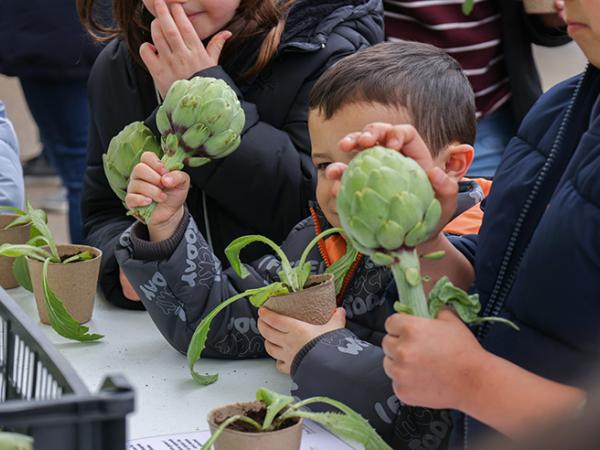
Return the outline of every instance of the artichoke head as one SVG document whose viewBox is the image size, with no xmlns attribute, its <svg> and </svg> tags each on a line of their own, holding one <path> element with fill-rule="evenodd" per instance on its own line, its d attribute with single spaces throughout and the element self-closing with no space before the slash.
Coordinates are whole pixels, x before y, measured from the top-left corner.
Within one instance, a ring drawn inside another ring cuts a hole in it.
<svg viewBox="0 0 600 450">
<path fill-rule="evenodd" d="M 393 263 L 400 251 L 412 248 L 426 240 L 437 226 L 441 213 L 441 207 L 435 195 L 425 171 L 413 160 L 397 152 L 380 146 L 376 146 L 361 152 L 352 160 L 342 178 L 337 200 L 337 208 L 341 224 L 356 248 L 361 252 L 370 256 L 374 262 L 384 265 Z"/>
<path fill-rule="evenodd" d="M 204 77 L 195 77 L 190 80 L 179 80 L 172 85 L 157 113 L 156 119 L 158 128 L 161 134 L 161 142 L 166 155 L 163 159 L 168 170 L 180 170 L 184 165 L 196 167 L 231 154 L 240 145 L 240 136 L 245 123 L 245 116 L 235 92 L 222 80 Z"/>
<path fill-rule="evenodd" d="M 159 144 L 152 131 L 145 126 L 143 122 L 133 122 L 127 126 L 110 141 L 108 152 L 102 155 L 104 170 L 105 174 L 112 189 L 120 199 L 124 202 L 130 175 L 135 165 L 139 163 L 142 153 L 146 151 L 150 151 L 156 154 L 160 158 L 163 153 Z"/>
</svg>

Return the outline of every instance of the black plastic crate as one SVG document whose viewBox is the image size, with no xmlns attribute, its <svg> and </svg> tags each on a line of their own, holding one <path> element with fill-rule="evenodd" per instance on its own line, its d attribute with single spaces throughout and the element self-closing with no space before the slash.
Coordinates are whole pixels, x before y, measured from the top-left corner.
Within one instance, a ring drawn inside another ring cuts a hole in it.
<svg viewBox="0 0 600 450">
<path fill-rule="evenodd" d="M 134 410 L 134 391 L 122 376 L 112 376 L 106 378 L 98 394 L 92 395 L 72 367 L 47 339 L 36 323 L 32 321 L 6 292 L 0 287 L 0 430 L 26 434 L 33 437 L 35 450 L 124 450 L 126 446 L 126 415 Z"/>
</svg>

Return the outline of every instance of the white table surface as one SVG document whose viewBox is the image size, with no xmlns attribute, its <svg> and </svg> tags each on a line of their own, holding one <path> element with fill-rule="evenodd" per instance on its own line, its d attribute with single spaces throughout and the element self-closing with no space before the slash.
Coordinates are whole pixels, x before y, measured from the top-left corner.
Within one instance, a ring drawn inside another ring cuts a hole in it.
<svg viewBox="0 0 600 450">
<path fill-rule="evenodd" d="M 211 386 L 201 386 L 192 380 L 189 374 L 186 357 L 173 349 L 162 336 L 145 311 L 129 311 L 116 308 L 101 297 L 97 296 L 92 320 L 86 324 L 92 332 L 104 334 L 105 338 L 95 343 L 80 343 L 62 338 L 48 326 L 40 323 L 33 295 L 22 288 L 7 291 L 42 328 L 49 339 L 62 353 L 75 369 L 92 393 L 97 391 L 104 378 L 110 374 L 123 374 L 135 390 L 136 411 L 129 416 L 128 427 L 129 440 L 149 436 L 207 429 L 206 417 L 209 410 L 223 404 L 254 399 L 256 389 L 262 386 L 281 393 L 289 393 L 291 382 L 289 377 L 279 373 L 272 359 L 230 361 L 209 359 L 201 360 L 198 366 L 200 372 L 219 373 L 219 380 Z"/>
</svg>

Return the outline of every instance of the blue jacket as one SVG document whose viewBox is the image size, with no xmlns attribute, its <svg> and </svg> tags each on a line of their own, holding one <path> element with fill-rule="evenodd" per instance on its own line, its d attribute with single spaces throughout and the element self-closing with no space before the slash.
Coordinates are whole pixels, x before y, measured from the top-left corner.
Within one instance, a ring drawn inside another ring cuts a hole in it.
<svg viewBox="0 0 600 450">
<path fill-rule="evenodd" d="M 542 96 L 525 118 L 516 137 L 512 139 L 506 150 L 485 205 L 485 216 L 479 236 L 459 238 L 454 244 L 474 263 L 477 278 L 475 284 L 483 305 L 482 315 L 499 315 L 516 322 L 521 328 L 520 333 L 501 325 L 483 326 L 476 331 L 484 347 L 491 352 L 541 376 L 563 383 L 586 387 L 582 375 L 600 367 L 600 347 L 598 339 L 600 332 L 600 70 L 590 66 L 583 75 L 564 81 Z M 467 418 L 467 440 L 486 427 Z"/>
<path fill-rule="evenodd" d="M 22 170 L 19 158 L 19 149 L 16 135 L 13 127 L 11 123 L 6 117 L 4 103 L 0 100 L 0 201 L 0 206 L 10 206 L 22 208 L 24 201 L 24 184 Z"/>
</svg>

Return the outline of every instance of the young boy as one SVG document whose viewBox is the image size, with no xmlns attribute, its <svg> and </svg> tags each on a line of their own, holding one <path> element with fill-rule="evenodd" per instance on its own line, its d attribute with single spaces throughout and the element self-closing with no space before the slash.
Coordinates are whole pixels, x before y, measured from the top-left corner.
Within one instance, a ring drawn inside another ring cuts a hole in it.
<svg viewBox="0 0 600 450">
<path fill-rule="evenodd" d="M 479 236 L 465 236 L 452 243 L 442 234 L 436 234 L 418 250 L 423 254 L 434 248 L 447 250 L 443 264 L 424 262 L 423 271 L 435 279 L 452 267 L 450 275 L 455 284 L 464 288 L 474 284 L 484 305 L 483 314 L 508 318 L 520 325 L 519 333 L 499 325 L 479 327 L 475 336 L 452 313 L 445 311 L 435 321 L 399 314 L 393 315 L 386 324 L 388 334 L 382 343 L 386 356 L 383 366 L 393 381 L 394 391 L 403 402 L 427 407 L 456 409 L 463 413 L 464 424 L 455 427 L 456 442 L 460 448 L 470 447 L 481 433 L 493 429 L 516 440 L 548 423 L 565 422 L 565 417 L 582 413 L 590 376 L 597 375 L 600 362 L 600 120 L 600 0 L 566 0 L 565 8 L 569 33 L 591 62 L 584 74 L 564 81 L 542 96 L 525 118 L 518 133 L 507 149 L 486 205 L 485 218 Z M 403 126 L 376 124 L 368 128 L 369 136 L 353 135 L 346 149 L 355 151 L 368 146 L 376 139 L 418 160 L 427 171 L 434 168 L 426 146 L 416 138 L 410 139 L 411 145 L 402 145 L 416 130 Z M 437 177 L 430 176 L 439 199 L 449 211 L 457 193 L 452 181 L 439 172 Z M 339 165 L 335 170 L 336 178 L 341 172 Z M 563 448 L 584 448 L 574 444 Z M 587 448 L 599 448 L 597 442 Z"/>
<path fill-rule="evenodd" d="M 425 136 L 437 165 L 456 182 L 462 179 L 472 159 L 475 122 L 473 93 L 458 64 L 443 52 L 429 45 L 403 42 L 381 44 L 343 59 L 321 76 L 311 92 L 309 123 L 313 161 L 318 170 L 317 205 L 313 205 L 312 216 L 297 224 L 282 246 L 291 261 L 297 261 L 305 247 L 319 231 L 339 224 L 330 182 L 325 176 L 325 169 L 333 162 L 349 162 L 353 155 L 341 151 L 336 143 L 347 133 L 362 129 L 365 124 L 376 121 L 413 124 Z M 247 302 L 236 302 L 213 321 L 203 357 L 248 358 L 265 356 L 265 351 L 276 359 L 278 370 L 291 374 L 297 386 L 293 393 L 299 396 L 326 395 L 342 400 L 368 418 L 386 440 L 393 441 L 393 420 L 399 407 L 382 367 L 383 354 L 380 347 L 385 321 L 392 311 L 383 294 L 392 277 L 386 268 L 373 264 L 368 258 L 358 255 L 345 279 L 344 288 L 338 295 L 339 308 L 327 324 L 316 326 L 275 314 L 265 309 L 259 313 Z M 145 153 L 132 174 L 126 201 L 130 208 L 143 204 L 150 198 L 160 201 L 148 229 L 138 223 L 122 236 L 116 257 L 160 331 L 175 348 L 184 353 L 199 321 L 219 303 L 237 293 L 276 280 L 279 264 L 275 256 L 267 256 L 247 266 L 251 276 L 240 280 L 231 268 L 224 270 L 184 207 L 190 178 L 183 172 L 167 173 L 153 153 Z M 324 240 L 309 257 L 315 273 L 320 273 L 345 251 L 345 241 L 340 235 Z M 432 422 L 430 411 L 417 418 L 444 438 L 448 430 L 448 421 Z M 481 199 L 476 183 L 465 183 L 465 206 L 471 206 Z M 418 423 L 399 430 L 406 435 Z M 243 187 L 244 180 L 231 180 Z"/>
</svg>

